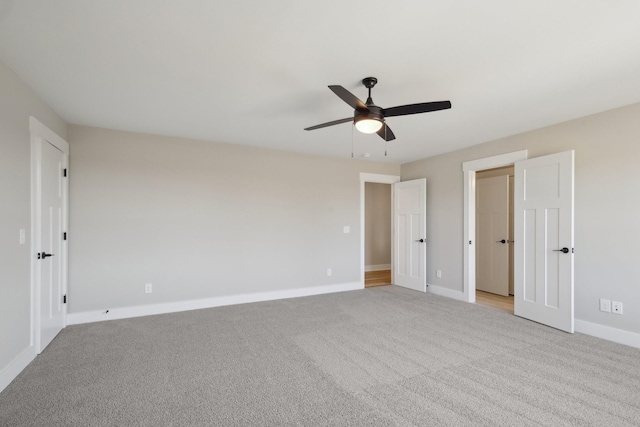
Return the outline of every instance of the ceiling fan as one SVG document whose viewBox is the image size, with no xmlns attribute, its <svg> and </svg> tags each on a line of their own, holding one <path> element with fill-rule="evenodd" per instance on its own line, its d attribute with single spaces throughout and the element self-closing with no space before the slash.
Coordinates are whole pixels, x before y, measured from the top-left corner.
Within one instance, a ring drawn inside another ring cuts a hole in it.
<svg viewBox="0 0 640 427">
<path fill-rule="evenodd" d="M 354 116 L 329 122 L 310 127 L 303 129 L 308 131 L 353 121 L 357 129 L 363 133 L 376 133 L 386 141 L 394 140 L 395 136 L 385 122 L 385 117 L 401 116 L 442 110 L 451 108 L 451 101 L 446 101 L 430 102 L 404 105 L 384 109 L 374 104 L 371 95 L 371 89 L 377 84 L 377 78 L 373 77 L 367 77 L 362 80 L 362 84 L 368 89 L 368 97 L 366 103 L 363 102 L 343 87 L 339 85 L 332 85 L 328 86 L 334 93 L 354 109 Z"/>
</svg>

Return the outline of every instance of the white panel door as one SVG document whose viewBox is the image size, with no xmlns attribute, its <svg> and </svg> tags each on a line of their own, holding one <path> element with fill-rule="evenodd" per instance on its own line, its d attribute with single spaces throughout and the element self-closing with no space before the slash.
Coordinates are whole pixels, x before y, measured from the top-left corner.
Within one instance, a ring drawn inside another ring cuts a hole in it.
<svg viewBox="0 0 640 427">
<path fill-rule="evenodd" d="M 514 314 L 565 331 L 573 333 L 574 323 L 573 244 L 574 240 L 574 151 L 568 151 L 551 155 L 531 159 L 515 163 L 515 205 L 514 209 L 515 241 L 514 255 L 515 283 Z"/>
<path fill-rule="evenodd" d="M 394 185 L 394 284 L 416 290 L 426 292 L 426 178 L 396 183 Z"/>
<path fill-rule="evenodd" d="M 476 183 L 476 239 L 477 245 L 476 260 L 476 289 L 505 296 L 509 296 L 509 175 L 478 179 Z"/>
<path fill-rule="evenodd" d="M 40 251 L 37 255 L 39 266 L 39 307 L 40 335 L 39 352 L 43 351 L 46 347 L 64 327 L 64 306 L 63 301 L 64 293 L 62 276 L 63 272 L 62 264 L 64 259 L 63 252 L 63 175 L 64 153 L 43 139 L 41 145 L 41 158 L 39 179 L 40 187 Z"/>
</svg>

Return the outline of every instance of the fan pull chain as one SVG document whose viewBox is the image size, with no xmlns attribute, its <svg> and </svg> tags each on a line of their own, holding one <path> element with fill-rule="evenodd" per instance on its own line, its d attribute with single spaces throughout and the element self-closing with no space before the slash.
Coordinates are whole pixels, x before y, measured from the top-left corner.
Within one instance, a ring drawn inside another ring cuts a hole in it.
<svg viewBox="0 0 640 427">
<path fill-rule="evenodd" d="M 351 155 L 352 159 L 354 156 L 354 130 L 355 126 L 353 123 L 352 128 L 352 140 Z"/>
<path fill-rule="evenodd" d="M 385 125 L 384 124 L 385 128 L 385 157 L 387 157 L 387 150 L 388 146 L 387 135 L 387 131 L 388 127 Z"/>
</svg>

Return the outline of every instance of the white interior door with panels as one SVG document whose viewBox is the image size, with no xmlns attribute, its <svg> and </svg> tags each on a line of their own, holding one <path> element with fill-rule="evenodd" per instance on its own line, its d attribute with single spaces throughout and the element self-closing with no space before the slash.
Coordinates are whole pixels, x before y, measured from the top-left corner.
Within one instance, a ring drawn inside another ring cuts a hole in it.
<svg viewBox="0 0 640 427">
<path fill-rule="evenodd" d="M 574 329 L 574 270 L 573 266 L 574 224 L 574 151 L 559 153 L 517 162 L 515 164 L 515 200 L 514 214 L 515 237 L 514 252 L 515 284 L 514 313 L 519 316 L 572 333 Z"/>
<path fill-rule="evenodd" d="M 509 175 L 504 175 L 480 179 L 476 183 L 476 229 L 477 255 L 476 289 L 505 296 L 509 296 L 509 247 L 510 243 L 509 236 Z"/>
<path fill-rule="evenodd" d="M 42 352 L 47 346 L 66 325 L 66 279 L 67 257 L 66 238 L 67 216 L 67 178 L 68 144 L 39 122 L 32 118 L 31 126 L 32 140 L 32 189 L 33 195 L 32 218 L 33 280 L 34 343 L 38 353 Z"/>
<path fill-rule="evenodd" d="M 394 257 L 393 280 L 394 284 L 426 293 L 426 178 L 394 183 Z"/>
</svg>

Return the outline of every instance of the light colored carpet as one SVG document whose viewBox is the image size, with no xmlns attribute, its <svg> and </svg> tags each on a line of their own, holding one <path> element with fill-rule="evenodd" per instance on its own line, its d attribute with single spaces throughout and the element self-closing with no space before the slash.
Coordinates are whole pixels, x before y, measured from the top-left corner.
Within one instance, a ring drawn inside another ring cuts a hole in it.
<svg viewBox="0 0 640 427">
<path fill-rule="evenodd" d="M 295 426 L 468 426 L 534 426 L 640 426 L 640 350 L 579 334 L 570 335 L 493 309 L 390 286 L 340 293 L 66 327 L 45 351 L 0 395 L 0 426 Z"/>
</svg>

